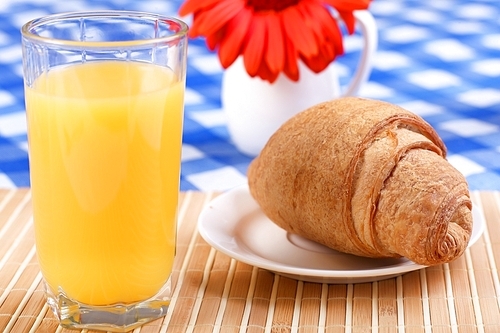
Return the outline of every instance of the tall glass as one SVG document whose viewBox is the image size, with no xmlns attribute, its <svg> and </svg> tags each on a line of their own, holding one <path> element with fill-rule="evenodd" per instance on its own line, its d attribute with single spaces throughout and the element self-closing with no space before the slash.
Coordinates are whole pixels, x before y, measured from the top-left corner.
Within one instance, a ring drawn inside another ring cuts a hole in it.
<svg viewBox="0 0 500 333">
<path fill-rule="evenodd" d="M 96 329 L 123 332 L 165 315 L 170 302 L 171 276 L 176 244 L 176 216 L 178 200 L 182 127 L 186 69 L 187 25 L 179 20 L 148 13 L 121 11 L 98 11 L 60 14 L 29 21 L 22 29 L 23 57 L 33 210 L 38 261 L 44 278 L 48 303 L 64 327 Z"/>
</svg>

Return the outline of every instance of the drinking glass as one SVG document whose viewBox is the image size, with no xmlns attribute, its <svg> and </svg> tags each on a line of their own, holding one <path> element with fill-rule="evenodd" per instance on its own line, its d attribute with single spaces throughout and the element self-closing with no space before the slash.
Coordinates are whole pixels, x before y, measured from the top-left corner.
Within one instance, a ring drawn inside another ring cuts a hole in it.
<svg viewBox="0 0 500 333">
<path fill-rule="evenodd" d="M 63 327 L 94 329 L 123 332 L 165 315 L 168 309 L 173 286 L 171 277 L 176 245 L 176 225 L 179 185 L 182 127 L 186 70 L 187 25 L 180 20 L 149 13 L 125 11 L 95 11 L 57 14 L 29 21 L 22 28 L 23 59 L 33 213 L 37 255 L 46 288 L 47 301 Z"/>
</svg>

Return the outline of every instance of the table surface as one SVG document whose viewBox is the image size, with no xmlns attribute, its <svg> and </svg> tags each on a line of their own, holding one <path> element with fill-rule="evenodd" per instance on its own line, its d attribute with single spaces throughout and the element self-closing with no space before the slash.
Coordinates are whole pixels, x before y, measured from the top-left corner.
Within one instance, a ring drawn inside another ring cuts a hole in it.
<svg viewBox="0 0 500 333">
<path fill-rule="evenodd" d="M 423 116 L 441 135 L 449 150 L 449 160 L 466 176 L 472 190 L 500 190 L 500 20 L 500 3 L 496 0 L 452 0 L 428 1 L 406 0 L 374 0 L 370 8 L 379 26 L 379 46 L 369 81 L 361 88 L 360 95 L 397 104 Z M 181 190 L 222 191 L 246 182 L 246 169 L 252 158 L 237 151 L 227 133 L 225 118 L 220 102 L 220 88 L 222 71 L 216 55 L 208 51 L 202 39 L 191 40 L 189 48 L 185 123 L 181 183 Z M 157 0 L 145 1 L 119 0 L 95 1 L 17 0 L 3 0 L 0 4 L 0 187 L 12 188 L 29 186 L 29 175 L 19 28 L 29 19 L 53 13 L 71 10 L 108 8 L 152 11 L 168 15 L 176 15 L 180 1 Z M 358 59 L 361 42 L 359 34 L 345 39 L 347 54 L 335 61 L 343 86 L 347 83 Z"/>
<path fill-rule="evenodd" d="M 500 191 L 473 191 L 472 196 L 475 206 L 485 216 L 486 228 L 481 238 L 454 262 L 418 270 L 376 282 L 350 284 L 325 284 L 299 281 L 239 262 L 216 250 L 206 243 L 197 231 L 196 225 L 199 214 L 218 193 L 189 191 L 180 194 L 178 249 L 174 268 L 177 278 L 171 306 L 167 315 L 136 330 L 135 333 L 172 332 L 476 332 L 498 332 L 500 328 L 500 233 Z M 60 328 L 44 300 L 41 277 L 35 254 L 30 189 L 0 189 L 0 331 L 7 333 L 39 332 L 50 333 L 75 332 Z"/>
</svg>

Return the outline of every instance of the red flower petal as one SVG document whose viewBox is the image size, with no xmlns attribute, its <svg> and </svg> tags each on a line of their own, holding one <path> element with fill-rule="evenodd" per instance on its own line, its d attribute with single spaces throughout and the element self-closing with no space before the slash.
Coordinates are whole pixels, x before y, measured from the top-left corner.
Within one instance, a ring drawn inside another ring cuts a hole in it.
<svg viewBox="0 0 500 333">
<path fill-rule="evenodd" d="M 218 47 L 216 46 L 219 45 L 224 38 L 224 36 L 223 32 L 219 30 L 215 33 L 207 36 L 206 39 L 206 43 L 208 48 L 213 51 L 214 50 Z"/>
<path fill-rule="evenodd" d="M 299 53 L 306 55 L 315 55 L 318 51 L 318 46 L 316 45 L 313 33 L 309 30 L 304 28 L 303 22 L 303 18 L 301 12 L 297 8 L 297 6 L 292 6 L 282 11 L 281 16 L 284 28 L 289 41 L 294 44 Z"/>
<path fill-rule="evenodd" d="M 339 12 L 339 13 L 342 19 L 346 25 L 348 33 L 351 34 L 353 34 L 355 30 L 355 18 L 352 12 L 340 11 Z"/>
<path fill-rule="evenodd" d="M 338 23 L 336 19 L 330 15 L 329 11 L 325 8 L 324 10 L 315 10 L 314 14 L 318 21 L 321 22 L 322 33 L 324 34 L 333 35 L 338 34 L 342 37 Z"/>
<path fill-rule="evenodd" d="M 190 37 L 205 36 L 207 45 L 212 50 L 218 49 L 219 60 L 224 68 L 230 66 L 238 56 L 242 55 L 247 72 L 252 76 L 258 76 L 273 83 L 281 72 L 292 80 L 299 80 L 298 61 L 303 61 L 311 70 L 318 72 L 327 67 L 336 57 L 344 52 L 342 34 L 337 22 L 330 12 L 332 6 L 337 11 L 344 22 L 349 33 L 354 33 L 355 21 L 353 10 L 367 9 L 372 0 L 310 0 L 254 2 L 247 0 L 186 0 L 178 12 L 182 15 L 193 14 L 193 23 L 189 33 Z"/>
<path fill-rule="evenodd" d="M 301 57 L 301 60 L 305 63 L 307 67 L 311 69 L 313 72 L 318 73 L 322 71 L 328 67 L 335 58 L 336 56 L 335 51 L 332 44 L 327 44 L 325 48 L 317 55 L 313 57 L 305 58 L 307 57 Z"/>
<path fill-rule="evenodd" d="M 218 3 L 221 0 L 186 0 L 181 6 L 179 10 L 179 15 L 184 16 L 206 8 L 208 8 Z"/>
<path fill-rule="evenodd" d="M 298 9 L 302 12 L 304 23 L 304 28 L 310 29 L 316 37 L 321 37 L 323 20 L 318 17 L 318 14 L 322 14 L 327 10 L 324 6 L 317 2 L 302 1 L 297 4 Z"/>
<path fill-rule="evenodd" d="M 271 83 L 272 83 L 276 80 L 280 73 L 279 71 L 275 71 L 269 68 L 269 67 L 265 62 L 261 62 L 261 66 L 259 68 L 258 72 L 258 76 L 263 80 L 265 80 Z"/>
<path fill-rule="evenodd" d="M 350 11 L 366 9 L 368 8 L 371 1 L 372 0 L 323 0 L 323 2 L 331 6 L 340 11 Z"/>
<path fill-rule="evenodd" d="M 319 47 L 319 52 L 315 55 L 307 56 L 301 55 L 301 58 L 308 67 L 315 72 L 320 72 L 329 65 L 338 55 L 343 54 L 342 34 L 336 20 L 331 16 L 327 8 L 323 6 L 319 6 L 314 3 L 302 3 L 303 16 L 305 17 L 315 18 L 310 20 L 311 30 L 314 31 L 316 42 Z"/>
<path fill-rule="evenodd" d="M 293 81 L 298 81 L 299 77 L 299 73 L 297 61 L 297 57 L 298 57 L 296 49 L 295 49 L 293 44 L 289 39 L 285 39 L 285 66 L 283 70 L 286 76 L 292 80 Z"/>
<path fill-rule="evenodd" d="M 243 51 L 245 39 L 252 17 L 252 13 L 249 9 L 245 8 L 227 24 L 224 37 L 220 42 L 219 57 L 222 66 L 225 68 L 229 67 Z"/>
<path fill-rule="evenodd" d="M 329 43 L 333 43 L 333 47 L 336 55 L 340 55 L 344 53 L 342 35 L 342 33 L 338 25 L 336 20 L 331 16 L 326 8 L 323 10 L 315 10 L 314 15 L 321 24 L 322 31 L 321 33 L 324 39 L 323 43 L 319 44 L 320 46 Z"/>
<path fill-rule="evenodd" d="M 355 29 L 355 19 L 352 13 L 355 10 L 362 10 L 368 8 L 371 0 L 323 0 L 328 4 L 335 8 L 339 13 L 342 19 L 345 23 L 349 34 L 354 33 Z"/>
<path fill-rule="evenodd" d="M 214 6 L 209 10 L 199 13 L 196 17 L 196 33 L 202 35 L 209 35 L 214 33 L 220 29 L 225 25 L 239 13 L 244 7 L 244 3 L 240 1 L 228 0 L 223 0 Z"/>
<path fill-rule="evenodd" d="M 248 31 L 247 36 L 248 40 L 243 51 L 244 59 L 245 66 L 250 76 L 256 76 L 262 61 L 263 61 L 264 47 L 266 45 L 267 35 L 267 22 L 262 15 L 258 14 L 254 15 Z"/>
<path fill-rule="evenodd" d="M 266 50 L 265 57 L 266 62 L 272 72 L 279 72 L 283 69 L 285 60 L 284 59 L 284 32 L 282 31 L 280 18 L 274 14 L 264 16 L 267 21 L 268 31 L 268 37 Z"/>
</svg>

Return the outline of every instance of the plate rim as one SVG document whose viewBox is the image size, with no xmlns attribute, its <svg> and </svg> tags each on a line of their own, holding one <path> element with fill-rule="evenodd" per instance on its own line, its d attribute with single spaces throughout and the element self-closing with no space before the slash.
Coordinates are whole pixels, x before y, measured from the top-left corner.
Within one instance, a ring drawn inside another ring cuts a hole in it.
<svg viewBox="0 0 500 333">
<path fill-rule="evenodd" d="M 381 278 L 398 275 L 424 268 L 430 266 L 417 264 L 406 258 L 402 258 L 402 264 L 391 265 L 381 268 L 346 270 L 338 270 L 307 268 L 287 265 L 264 258 L 247 249 L 243 249 L 247 255 L 244 255 L 240 252 L 236 252 L 224 246 L 214 239 L 213 234 L 209 229 L 205 227 L 207 220 L 229 198 L 234 197 L 239 194 L 243 195 L 255 206 L 247 214 L 237 214 L 242 217 L 252 212 L 261 211 L 259 206 L 249 192 L 248 184 L 243 184 L 227 191 L 219 195 L 210 201 L 202 210 L 198 218 L 197 225 L 198 231 L 204 240 L 215 249 L 237 260 L 250 265 L 272 271 L 282 275 L 300 277 L 308 277 L 326 279 L 351 279 L 370 278 L 377 277 Z M 473 228 L 473 233 L 468 245 L 469 249 L 482 235 L 485 228 L 484 217 L 480 209 L 475 209 L 473 204 L 473 217 L 476 213 L 479 221 L 474 220 L 474 225 L 477 229 Z M 241 219 L 235 219 L 232 221 L 225 219 L 226 222 L 232 222 L 230 229 L 234 231 L 240 222 L 241 224 Z M 274 222 L 268 219 L 270 223 Z"/>
</svg>

